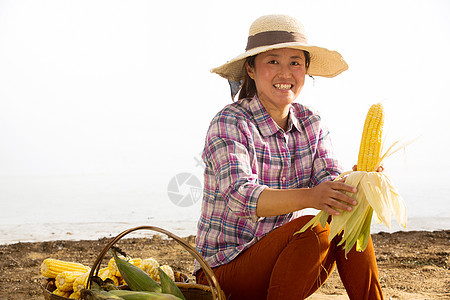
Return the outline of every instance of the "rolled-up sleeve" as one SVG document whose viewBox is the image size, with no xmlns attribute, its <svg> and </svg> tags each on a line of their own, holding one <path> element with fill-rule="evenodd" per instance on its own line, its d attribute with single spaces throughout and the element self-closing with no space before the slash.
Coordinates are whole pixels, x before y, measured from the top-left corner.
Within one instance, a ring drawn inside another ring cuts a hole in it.
<svg viewBox="0 0 450 300">
<path fill-rule="evenodd" d="M 245 127 L 241 125 L 237 119 L 232 120 L 223 118 L 217 120 L 212 124 L 208 133 L 204 155 L 205 162 L 212 170 L 215 176 L 217 193 L 220 193 L 221 198 L 225 199 L 227 207 L 232 213 L 241 218 L 249 218 L 255 221 L 259 220 L 256 214 L 256 207 L 259 196 L 266 186 L 259 184 L 254 162 L 256 158 L 251 156 L 249 149 L 248 137 Z"/>
</svg>

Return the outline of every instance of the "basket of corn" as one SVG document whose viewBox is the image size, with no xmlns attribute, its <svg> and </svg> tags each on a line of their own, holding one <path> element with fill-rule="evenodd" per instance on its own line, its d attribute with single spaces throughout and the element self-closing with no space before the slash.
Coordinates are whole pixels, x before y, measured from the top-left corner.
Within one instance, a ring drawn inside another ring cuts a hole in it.
<svg viewBox="0 0 450 300">
<path fill-rule="evenodd" d="M 213 272 L 201 255 L 189 243 L 170 232 L 154 226 L 140 226 L 123 231 L 110 241 L 102 250 L 91 267 L 79 263 L 63 261 L 49 258 L 45 259 L 41 266 L 41 272 L 47 279 L 43 286 L 45 300 L 80 299 L 94 300 L 99 299 L 143 299 L 168 299 L 179 300 L 204 299 L 225 300 L 225 297 Z M 121 255 L 121 250 L 114 246 L 121 238 L 137 230 L 146 230 L 155 231 L 166 235 L 174 240 L 193 256 L 200 264 L 206 274 L 209 286 L 189 282 L 187 275 L 174 271 L 167 265 L 160 266 L 156 259 L 152 258 L 143 259 L 139 258 L 132 258 Z M 106 268 L 101 268 L 101 264 L 108 251 L 112 256 Z"/>
</svg>

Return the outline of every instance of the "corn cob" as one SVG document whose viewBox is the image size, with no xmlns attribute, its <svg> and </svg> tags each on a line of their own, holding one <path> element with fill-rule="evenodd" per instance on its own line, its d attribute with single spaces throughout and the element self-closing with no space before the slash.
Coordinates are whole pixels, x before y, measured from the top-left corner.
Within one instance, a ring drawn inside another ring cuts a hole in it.
<svg viewBox="0 0 450 300">
<path fill-rule="evenodd" d="M 59 289 L 55 289 L 52 293 L 55 295 L 63 297 L 67 297 L 66 298 L 70 296 L 71 292 L 69 291 L 63 291 Z"/>
<path fill-rule="evenodd" d="M 90 271 L 90 268 L 84 265 L 77 263 L 48 258 L 46 259 L 45 259 L 41 265 L 41 274 L 46 277 L 51 278 L 56 278 L 56 276 L 60 273 L 64 271 L 71 271 L 80 272 L 84 273 Z"/>
<path fill-rule="evenodd" d="M 148 258 L 143 260 L 140 266 L 140 268 L 150 276 L 153 280 L 158 281 L 159 281 L 159 274 L 158 267 L 159 269 L 159 264 L 156 259 L 152 258 Z"/>
<path fill-rule="evenodd" d="M 105 268 L 101 268 L 98 273 L 98 275 L 100 278 L 106 273 L 108 275 L 110 275 L 109 271 L 109 267 L 103 267 Z M 104 280 L 103 277 L 102 280 Z"/>
<path fill-rule="evenodd" d="M 108 267 L 110 271 L 111 274 L 115 276 L 121 277 L 121 275 L 119 269 L 118 269 L 115 261 L 112 257 L 108 263 Z M 128 262 L 138 267 L 140 267 L 142 260 L 141 258 L 133 258 L 128 260 Z M 123 256 L 118 256 L 121 258 L 125 260 L 127 259 Z"/>
<path fill-rule="evenodd" d="M 140 267 L 140 266 L 142 263 L 142 259 L 140 258 L 133 258 L 127 261 L 134 265 L 138 267 Z"/>
<path fill-rule="evenodd" d="M 330 231 L 329 238 L 330 242 L 337 235 L 342 233 L 342 238 L 339 245 L 344 245 L 345 255 L 350 251 L 356 243 L 356 251 L 364 251 L 368 243 L 369 238 L 372 215 L 375 214 L 376 218 L 390 229 L 392 212 L 393 211 L 398 223 L 406 228 L 406 207 L 403 200 L 385 173 L 376 171 L 384 159 L 404 147 L 395 148 L 398 142 L 395 143 L 381 156 L 381 141 L 382 129 L 384 121 L 384 112 L 381 104 L 375 104 L 370 109 L 366 118 L 358 158 L 357 171 L 351 171 L 345 172 L 335 179 L 336 180 L 346 176 L 346 183 L 357 188 L 357 193 L 353 194 L 345 193 L 354 198 L 357 203 L 350 212 L 344 211 L 337 216 L 333 216 L 330 225 Z M 330 214 L 321 211 L 297 233 L 303 232 L 311 226 L 315 226 L 320 223 L 324 228 Z"/>
<path fill-rule="evenodd" d="M 120 284 L 120 278 L 122 278 L 111 274 L 109 267 L 106 267 L 101 269 L 100 268 L 98 276 L 103 280 L 105 280 L 108 278 L 112 280 L 116 286 L 119 286 Z"/>
<path fill-rule="evenodd" d="M 58 274 L 55 279 L 55 284 L 57 288 L 58 289 L 62 291 L 72 291 L 73 289 L 73 285 L 76 278 L 84 274 L 80 272 L 66 271 L 65 271 Z"/>
<path fill-rule="evenodd" d="M 82 289 L 86 288 L 87 282 L 89 276 L 89 272 L 87 272 L 81 275 L 76 278 L 75 279 L 73 283 L 73 288 L 72 288 L 74 292 L 78 292 Z"/>
<path fill-rule="evenodd" d="M 380 158 L 382 141 L 382 134 L 384 122 L 384 110 L 381 104 L 379 103 L 371 106 L 366 117 L 363 131 L 361 141 L 358 158 L 357 171 L 366 171 L 368 172 L 375 171 L 378 166 Z"/>
</svg>

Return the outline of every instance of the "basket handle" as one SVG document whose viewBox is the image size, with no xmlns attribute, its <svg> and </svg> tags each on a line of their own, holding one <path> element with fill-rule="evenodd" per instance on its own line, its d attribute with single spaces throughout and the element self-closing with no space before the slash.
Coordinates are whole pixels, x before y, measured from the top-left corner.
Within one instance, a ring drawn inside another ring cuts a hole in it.
<svg viewBox="0 0 450 300">
<path fill-rule="evenodd" d="M 172 233 L 159 227 L 143 225 L 129 229 L 124 231 L 119 234 L 108 243 L 100 253 L 94 263 L 89 274 L 87 285 L 87 289 L 89 289 L 95 272 L 96 276 L 97 276 L 100 268 L 101 262 L 109 249 L 124 236 L 132 232 L 139 230 L 149 230 L 154 231 L 165 234 L 173 239 L 177 242 L 182 246 L 198 261 L 206 275 L 206 278 L 211 289 L 213 299 L 224 300 L 226 299 L 224 294 L 220 287 L 217 279 L 214 273 L 207 263 L 198 251 L 185 241 L 183 239 Z"/>
</svg>

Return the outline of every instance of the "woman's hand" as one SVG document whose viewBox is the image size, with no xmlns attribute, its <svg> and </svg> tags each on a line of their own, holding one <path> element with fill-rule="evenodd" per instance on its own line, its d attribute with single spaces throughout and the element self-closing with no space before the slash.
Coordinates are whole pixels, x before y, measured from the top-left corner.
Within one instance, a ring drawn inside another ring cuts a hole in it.
<svg viewBox="0 0 450 300">
<path fill-rule="evenodd" d="M 311 189 L 310 190 L 310 195 L 311 207 L 320 210 L 324 211 L 331 215 L 339 215 L 341 211 L 352 211 L 352 206 L 357 204 L 356 200 L 355 200 L 342 192 L 345 191 L 351 193 L 356 193 L 357 189 L 352 186 L 345 183 L 345 179 L 342 179 L 338 181 L 329 181 L 323 182 Z"/>
</svg>

